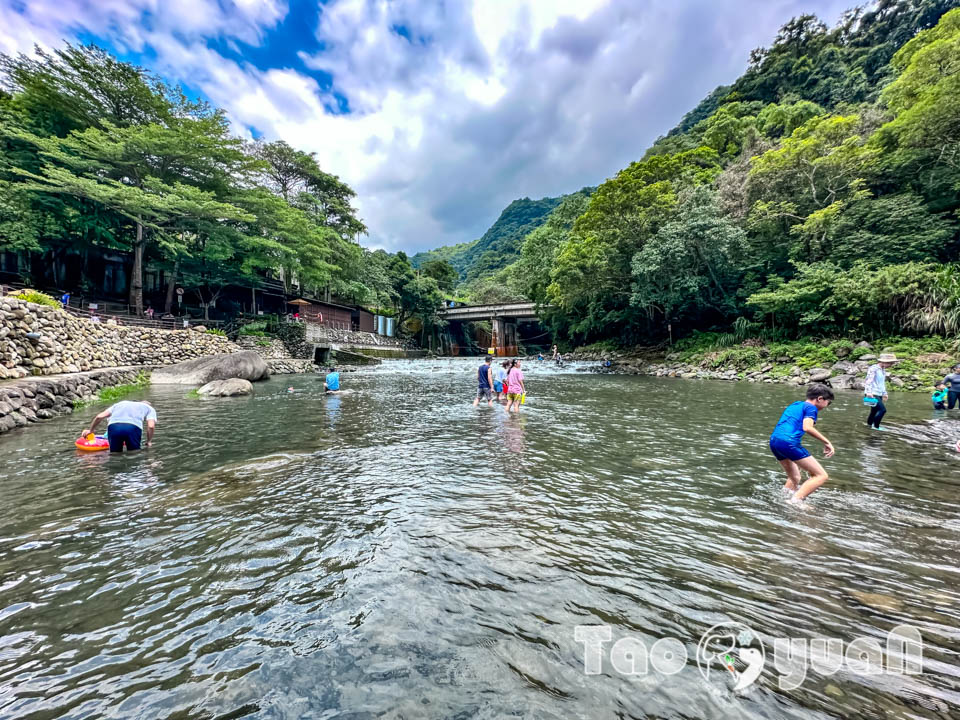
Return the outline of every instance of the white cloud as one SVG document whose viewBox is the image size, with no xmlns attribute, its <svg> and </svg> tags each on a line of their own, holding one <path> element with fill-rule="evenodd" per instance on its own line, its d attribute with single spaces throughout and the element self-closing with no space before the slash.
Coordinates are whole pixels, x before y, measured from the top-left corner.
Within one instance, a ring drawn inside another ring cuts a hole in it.
<svg viewBox="0 0 960 720">
<path fill-rule="evenodd" d="M 733 80 L 744 69 L 749 49 L 769 43 L 779 26 L 793 15 L 814 10 L 833 22 L 848 0 L 759 0 L 684 0 L 672 3 L 642 3 L 631 0 L 481 0 L 443 3 L 424 0 L 334 0 L 321 6 L 316 36 L 323 49 L 302 49 L 299 56 L 307 69 L 332 75 L 334 91 L 349 101 L 350 114 L 331 114 L 337 99 L 308 72 L 283 66 L 260 68 L 224 57 L 207 45 L 210 37 L 253 45 L 285 41 L 269 35 L 289 11 L 282 0 L 32 0 L 16 9 L 0 0 L 0 51 L 29 51 L 34 43 L 52 47 L 82 31 L 138 53 L 148 49 L 157 58 L 152 68 L 169 79 L 201 89 L 215 104 L 225 108 L 240 134 L 255 129 L 317 153 L 322 165 L 355 187 L 372 244 L 409 251 L 476 238 L 512 198 L 561 194 L 601 181 L 632 161 L 716 85 Z"/>
</svg>

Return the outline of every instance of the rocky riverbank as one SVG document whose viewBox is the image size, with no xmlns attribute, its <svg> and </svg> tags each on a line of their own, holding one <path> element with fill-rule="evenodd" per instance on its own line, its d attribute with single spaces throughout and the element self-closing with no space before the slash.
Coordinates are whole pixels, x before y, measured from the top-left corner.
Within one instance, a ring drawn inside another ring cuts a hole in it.
<svg viewBox="0 0 960 720">
<path fill-rule="evenodd" d="M 132 366 L 163 366 L 194 358 L 238 351 L 237 346 L 221 335 L 192 330 L 166 330 L 99 323 L 75 317 L 58 308 L 31 303 L 8 296 L 0 299 L 0 379 L 79 372 L 100 368 L 112 368 Z"/>
<path fill-rule="evenodd" d="M 24 427 L 33 422 L 73 412 L 75 404 L 92 400 L 100 389 L 117 385 L 135 382 L 139 374 L 144 372 L 144 368 L 113 368 L 56 376 L 27 378 L 0 384 L 0 434 L 16 428 Z"/>
<path fill-rule="evenodd" d="M 826 382 L 836 389 L 862 390 L 867 370 L 881 352 L 895 352 L 900 360 L 889 372 L 888 389 L 923 392 L 931 390 L 934 383 L 948 373 L 960 354 L 953 351 L 949 341 L 939 338 L 913 339 L 893 338 L 875 343 L 841 340 L 813 342 L 765 343 L 755 340 L 725 347 L 693 346 L 680 343 L 671 351 L 652 349 L 614 350 L 587 348 L 565 355 L 568 360 L 595 362 L 597 371 L 664 377 L 702 378 L 759 383 L 783 383 L 801 386 L 813 382 Z M 610 360 L 610 368 L 603 367 L 604 360 Z"/>
</svg>

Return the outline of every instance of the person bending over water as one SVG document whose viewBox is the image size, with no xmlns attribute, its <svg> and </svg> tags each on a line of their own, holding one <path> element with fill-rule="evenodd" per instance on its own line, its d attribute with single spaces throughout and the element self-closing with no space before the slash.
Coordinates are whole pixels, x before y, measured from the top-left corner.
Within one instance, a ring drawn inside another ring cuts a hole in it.
<svg viewBox="0 0 960 720">
<path fill-rule="evenodd" d="M 110 445 L 110 452 L 122 452 L 125 445 L 127 450 L 141 450 L 142 430 L 146 423 L 147 447 L 151 447 L 157 419 L 156 410 L 147 401 L 120 401 L 94 417 L 88 428 L 83 430 L 81 438 L 93 433 L 101 420 L 108 419 L 107 438 Z"/>
<path fill-rule="evenodd" d="M 835 397 L 833 391 L 823 384 L 815 383 L 807 388 L 805 401 L 796 401 L 785 409 L 770 437 L 769 444 L 770 450 L 786 472 L 787 478 L 784 489 L 794 494 L 792 501 L 798 503 L 825 483 L 829 477 L 819 463 L 801 444 L 802 436 L 807 433 L 824 444 L 824 454 L 826 458 L 832 457 L 835 451 L 830 441 L 814 427 L 818 418 L 818 412 L 828 407 Z M 809 478 L 800 485 L 801 470 L 807 471 Z"/>
</svg>

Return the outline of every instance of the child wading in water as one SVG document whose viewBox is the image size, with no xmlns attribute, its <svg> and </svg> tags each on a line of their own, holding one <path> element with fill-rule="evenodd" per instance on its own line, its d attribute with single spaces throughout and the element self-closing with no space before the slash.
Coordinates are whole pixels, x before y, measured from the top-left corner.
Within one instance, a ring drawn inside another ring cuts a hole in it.
<svg viewBox="0 0 960 720">
<path fill-rule="evenodd" d="M 770 449 L 787 474 L 787 481 L 784 488 L 794 493 L 792 501 L 798 503 L 825 483 L 829 477 L 819 463 L 801 444 L 802 436 L 807 433 L 824 444 L 824 456 L 828 458 L 834 455 L 834 448 L 828 439 L 813 427 L 818 419 L 818 412 L 828 407 L 834 398 L 833 390 L 823 384 L 815 383 L 807 388 L 805 401 L 794 402 L 785 409 L 770 438 Z M 809 478 L 800 484 L 801 470 L 807 471 Z"/>
<path fill-rule="evenodd" d="M 507 408 L 508 412 L 518 412 L 525 396 L 525 386 L 524 377 L 521 368 L 521 362 L 518 360 L 514 360 L 508 375 L 508 382 L 509 388 Z"/>
<path fill-rule="evenodd" d="M 497 394 L 495 400 L 499 403 L 502 398 L 505 399 L 507 389 L 505 386 L 507 379 L 508 370 L 507 369 L 509 363 L 507 361 L 503 361 L 500 367 L 497 368 L 494 374 L 494 392 Z"/>
</svg>

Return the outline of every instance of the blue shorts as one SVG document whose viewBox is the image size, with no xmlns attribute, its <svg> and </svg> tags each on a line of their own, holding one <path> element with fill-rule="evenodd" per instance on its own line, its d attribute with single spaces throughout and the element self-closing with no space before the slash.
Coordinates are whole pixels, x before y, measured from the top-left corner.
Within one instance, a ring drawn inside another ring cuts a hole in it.
<svg viewBox="0 0 960 720">
<path fill-rule="evenodd" d="M 141 449 L 141 445 L 142 429 L 133 424 L 129 423 L 113 423 L 108 426 L 107 438 L 110 446 L 110 452 L 122 452 L 125 444 L 128 450 L 137 450 Z"/>
<path fill-rule="evenodd" d="M 810 454 L 803 446 L 798 443 L 794 444 L 782 439 L 775 438 L 771 438 L 769 446 L 771 451 L 778 461 L 786 460 L 797 461 L 810 456 Z"/>
<path fill-rule="evenodd" d="M 494 381 L 494 391 L 498 393 L 502 393 L 503 391 L 503 386 L 502 382 L 498 381 Z"/>
</svg>

